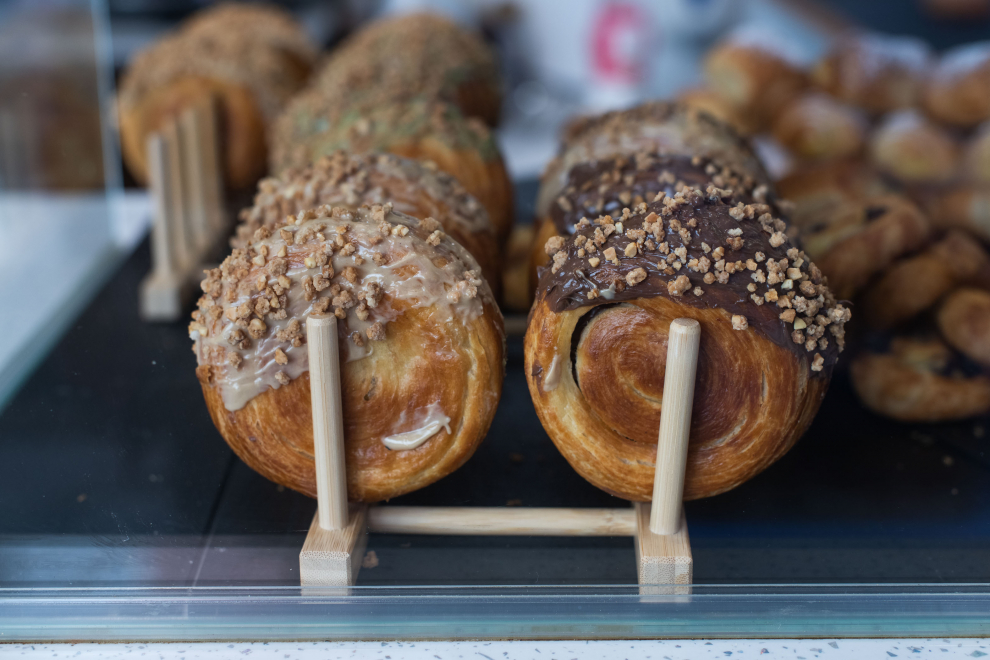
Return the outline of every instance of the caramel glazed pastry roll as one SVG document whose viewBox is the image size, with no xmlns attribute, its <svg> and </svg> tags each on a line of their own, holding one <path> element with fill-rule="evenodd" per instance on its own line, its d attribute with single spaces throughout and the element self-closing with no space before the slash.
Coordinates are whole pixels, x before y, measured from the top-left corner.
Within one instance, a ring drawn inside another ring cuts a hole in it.
<svg viewBox="0 0 990 660">
<path fill-rule="evenodd" d="M 820 272 L 784 235 L 785 223 L 772 215 L 769 204 L 742 202 L 754 196 L 754 190 L 724 189 L 710 183 L 686 188 L 611 215 L 578 221 L 575 236 L 551 238 L 552 267 L 543 269 L 525 340 L 526 375 L 536 410 L 549 435 L 573 467 L 591 483 L 614 495 L 636 501 L 651 500 L 669 324 L 678 317 L 694 318 L 703 325 L 684 496 L 692 500 L 728 491 L 763 470 L 785 453 L 808 427 L 822 400 L 843 342 L 850 311 L 835 301 Z"/>
<path fill-rule="evenodd" d="M 339 151 L 319 160 L 311 167 L 287 170 L 278 178 L 268 178 L 261 181 L 252 207 L 241 212 L 236 234 L 231 240 L 232 247 L 243 248 L 250 244 L 256 231 L 263 226 L 271 230 L 284 223 L 286 216 L 325 205 L 355 208 L 365 205 L 391 203 L 396 211 L 422 219 L 433 218 L 439 222 L 444 232 L 469 251 L 480 265 L 482 274 L 497 295 L 500 282 L 500 250 L 494 227 L 485 209 L 456 179 L 431 165 L 388 154 L 351 154 Z"/>
<path fill-rule="evenodd" d="M 321 156 L 342 149 L 355 153 L 368 152 L 387 152 L 413 159 L 435 163 L 437 168 L 452 175 L 486 208 L 500 239 L 504 241 L 511 230 L 513 222 L 513 199 L 511 183 L 492 134 L 481 120 L 465 117 L 454 104 L 425 98 L 366 107 L 349 105 L 344 98 L 328 99 L 314 88 L 295 97 L 275 123 L 271 170 L 278 173 L 292 167 L 307 167 Z"/>
<path fill-rule="evenodd" d="M 490 426 L 500 395 L 504 372 L 504 334 L 502 317 L 474 259 L 431 219 L 419 220 L 392 210 L 390 204 L 353 209 L 326 206 L 287 217 L 284 227 L 259 227 L 250 246 L 236 249 L 219 267 L 208 272 L 190 330 L 198 363 L 197 372 L 213 421 L 234 452 L 261 475 L 312 497 L 316 495 L 310 390 L 305 329 L 308 315 L 333 313 L 338 319 L 348 493 L 350 500 L 370 502 L 386 499 L 423 487 L 457 469 L 472 455 Z"/>
<path fill-rule="evenodd" d="M 194 18 L 187 27 L 169 35 L 138 55 L 123 76 L 118 101 L 122 153 L 129 169 L 139 182 L 147 182 L 146 140 L 149 134 L 160 129 L 168 120 L 177 118 L 184 109 L 215 97 L 220 108 L 224 182 L 234 189 L 254 184 L 265 171 L 267 155 L 267 128 L 290 97 L 302 87 L 316 59 L 316 50 L 309 44 L 304 32 L 280 9 L 261 5 L 236 7 L 221 5 Z"/>
</svg>

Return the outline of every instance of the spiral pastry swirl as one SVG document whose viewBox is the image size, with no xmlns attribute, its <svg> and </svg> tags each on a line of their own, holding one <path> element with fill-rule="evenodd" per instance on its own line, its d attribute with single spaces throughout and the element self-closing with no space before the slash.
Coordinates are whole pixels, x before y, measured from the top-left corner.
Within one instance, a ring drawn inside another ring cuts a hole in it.
<svg viewBox="0 0 990 660">
<path fill-rule="evenodd" d="M 844 327 L 851 313 L 835 301 L 820 272 L 785 236 L 786 224 L 744 184 L 727 190 L 710 181 L 681 187 L 672 196 L 660 191 L 653 199 L 592 220 L 580 219 L 572 236 L 551 238 L 546 246 L 552 265 L 543 268 L 525 342 L 526 374 L 538 415 L 553 441 L 575 469 L 591 483 L 619 497 L 637 501 L 651 500 L 664 379 L 668 327 L 674 319 L 685 316 L 700 321 L 702 333 L 684 497 L 689 500 L 728 491 L 769 466 L 789 449 L 810 424 L 828 387 L 831 371 L 844 344 Z"/>
<path fill-rule="evenodd" d="M 190 330 L 199 366 L 197 372 L 213 420 L 226 441 L 246 463 L 267 478 L 314 497 L 316 491 L 305 321 L 310 314 L 336 314 L 338 321 L 348 494 L 355 501 L 381 501 L 420 488 L 455 470 L 470 457 L 488 430 L 499 399 L 504 372 L 504 337 L 502 317 L 474 259 L 432 219 L 421 220 L 396 212 L 387 204 L 353 208 L 325 206 L 286 217 L 284 226 L 259 226 L 249 246 L 235 249 L 219 268 L 208 272 Z"/>
</svg>

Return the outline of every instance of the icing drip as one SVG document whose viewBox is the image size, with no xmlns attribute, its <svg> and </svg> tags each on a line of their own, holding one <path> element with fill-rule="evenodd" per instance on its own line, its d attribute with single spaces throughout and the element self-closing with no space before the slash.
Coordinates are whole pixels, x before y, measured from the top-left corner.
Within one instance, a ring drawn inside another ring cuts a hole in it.
<svg viewBox="0 0 990 660">
<path fill-rule="evenodd" d="M 416 421 L 422 425 L 413 430 L 388 436 L 382 439 L 382 443 L 390 449 L 399 451 L 416 449 L 444 428 L 449 435 L 451 431 L 449 424 L 450 418 L 443 414 L 438 403 L 434 403 L 427 407 L 423 419 Z M 403 425 L 405 410 L 400 416 L 399 426 Z"/>
<path fill-rule="evenodd" d="M 560 381 L 562 371 L 560 363 L 559 355 L 555 354 L 547 371 L 546 374 L 543 385 L 543 391 L 548 392 L 555 390 Z"/>
</svg>

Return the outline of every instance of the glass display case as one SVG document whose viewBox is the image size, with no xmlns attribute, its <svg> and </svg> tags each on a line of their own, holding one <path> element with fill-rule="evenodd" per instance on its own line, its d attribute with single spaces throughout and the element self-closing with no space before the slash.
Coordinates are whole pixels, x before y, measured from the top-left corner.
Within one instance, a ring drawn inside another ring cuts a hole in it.
<svg viewBox="0 0 990 660">
<path fill-rule="evenodd" d="M 204 401 L 188 326 L 189 303 L 178 321 L 152 324 L 138 314 L 141 281 L 152 271 L 151 198 L 137 187 L 124 191 L 116 137 L 109 11 L 100 3 L 11 3 L 0 10 L 0 308 L 5 310 L 0 352 L 0 641 L 548 638 L 986 636 L 990 609 L 990 478 L 986 414 L 940 423 L 894 421 L 871 411 L 860 401 L 841 360 L 813 424 L 796 445 L 765 471 L 726 493 L 684 503 L 693 562 L 691 585 L 640 585 L 634 538 L 619 536 L 471 535 L 370 533 L 353 586 L 302 586 L 299 555 L 317 507 L 314 499 L 262 477 L 234 454 L 218 432 Z M 391 499 L 384 506 L 629 509 L 632 504 L 592 485 L 577 473 L 551 441 L 533 407 L 525 366 L 525 311 L 506 311 L 506 368 L 500 403 L 484 442 L 462 467 L 430 486 Z M 606 100 L 579 100 L 548 83 L 511 72 L 500 141 L 512 171 L 516 223 L 527 225 L 535 214 L 540 170 L 555 150 L 562 120 L 595 103 L 652 95 L 664 76 Z M 748 3 L 748 18 L 811 33 L 809 57 L 819 57 L 833 29 L 783 3 Z M 726 14 L 676 56 L 698 58 L 736 16 Z M 517 66 L 526 33 L 495 30 L 507 65 Z M 228 192 L 228 212 L 250 205 L 251 189 L 239 198 Z"/>
</svg>

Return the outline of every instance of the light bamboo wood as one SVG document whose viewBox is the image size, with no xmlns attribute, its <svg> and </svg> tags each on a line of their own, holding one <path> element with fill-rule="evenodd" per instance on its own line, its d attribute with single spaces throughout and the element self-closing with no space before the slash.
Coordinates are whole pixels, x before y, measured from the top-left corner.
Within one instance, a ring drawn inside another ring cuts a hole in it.
<svg viewBox="0 0 990 660">
<path fill-rule="evenodd" d="M 683 492 L 695 382 L 700 341 L 700 325 L 695 319 L 679 318 L 670 324 L 660 427 L 657 449 L 656 468 L 650 529 L 654 534 L 665 535 L 676 534 L 681 524 Z"/>
<path fill-rule="evenodd" d="M 200 105 L 185 109 L 179 119 L 179 134 L 182 157 L 183 188 L 185 192 L 185 210 L 191 234 L 190 239 L 198 257 L 207 250 L 213 239 L 213 232 L 211 227 L 206 204 L 205 153 L 201 128 L 203 121 L 201 115 L 208 111 L 205 106 Z"/>
<path fill-rule="evenodd" d="M 348 525 L 348 511 L 341 394 L 339 349 L 337 339 L 337 318 L 332 315 L 310 316 L 307 320 L 307 330 L 314 439 L 319 524 L 326 530 L 340 530 Z"/>
<path fill-rule="evenodd" d="M 184 166 L 178 124 L 174 122 L 167 122 L 159 132 L 164 143 L 165 164 L 167 175 L 165 179 L 165 193 L 168 198 L 169 213 L 167 217 L 177 268 L 180 272 L 187 272 L 191 265 L 197 258 L 195 246 L 191 239 L 187 216 L 187 201 L 182 171 Z"/>
<path fill-rule="evenodd" d="M 348 524 L 343 529 L 331 530 L 323 528 L 319 520 L 319 515 L 315 515 L 299 556 L 301 585 L 309 587 L 343 587 L 355 584 L 367 544 L 366 521 L 367 506 L 355 504 L 350 509 Z"/>
<path fill-rule="evenodd" d="M 370 508 L 368 515 L 368 528 L 370 532 L 401 534 L 474 535 L 590 536 L 633 536 L 637 530 L 632 509 L 518 508 L 381 506 Z"/>
<path fill-rule="evenodd" d="M 223 186 L 218 123 L 219 105 L 217 99 L 211 95 L 199 108 L 197 115 L 203 159 L 204 203 L 213 241 L 225 238 L 228 230 L 224 207 L 224 190 Z"/>
<path fill-rule="evenodd" d="M 651 505 L 647 503 L 635 503 L 636 526 L 637 530 L 635 543 L 638 579 L 643 594 L 689 594 L 693 576 L 693 560 L 685 517 L 682 508 L 678 509 L 678 524 L 675 533 L 667 535 L 659 535 L 651 532 Z"/>
</svg>

